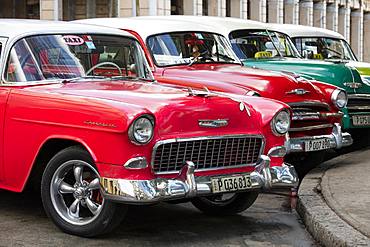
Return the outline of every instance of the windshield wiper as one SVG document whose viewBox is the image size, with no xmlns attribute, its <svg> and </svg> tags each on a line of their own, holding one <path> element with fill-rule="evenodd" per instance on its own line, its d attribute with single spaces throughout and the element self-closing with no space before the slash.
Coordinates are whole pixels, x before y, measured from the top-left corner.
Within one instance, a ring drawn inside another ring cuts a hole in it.
<svg viewBox="0 0 370 247">
<path fill-rule="evenodd" d="M 141 81 L 154 82 L 155 80 L 156 79 L 152 79 L 141 77 L 125 76 L 114 76 L 109 78 L 112 80 L 126 80 Z"/>
<path fill-rule="evenodd" d="M 215 53 L 215 55 L 220 57 L 224 59 L 228 59 L 230 61 L 235 61 L 235 59 L 225 54 Z"/>
<path fill-rule="evenodd" d="M 77 77 L 68 79 L 62 79 L 61 83 L 71 83 L 80 81 L 84 80 L 95 79 L 102 80 L 108 78 L 105 76 L 79 76 L 81 77 Z"/>
<path fill-rule="evenodd" d="M 328 47 L 323 47 L 325 48 L 321 48 L 323 49 L 334 53 L 341 57 L 343 56 L 342 53 L 339 52 Z"/>
</svg>

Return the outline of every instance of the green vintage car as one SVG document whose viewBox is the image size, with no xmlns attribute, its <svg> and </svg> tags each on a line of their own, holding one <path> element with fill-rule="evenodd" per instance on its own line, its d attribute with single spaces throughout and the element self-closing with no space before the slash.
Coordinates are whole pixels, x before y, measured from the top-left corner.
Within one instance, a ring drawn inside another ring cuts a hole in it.
<svg viewBox="0 0 370 247">
<path fill-rule="evenodd" d="M 342 35 L 333 31 L 321 28 L 305 26 L 301 26 L 286 24 L 280 25 L 273 25 L 277 28 L 281 28 L 287 34 L 288 34 L 294 43 L 300 54 L 306 58 L 311 59 L 321 60 L 338 63 L 344 63 L 348 66 L 355 67 L 361 75 L 364 83 L 370 85 L 370 63 L 361 62 L 359 61 L 348 43 Z"/>
<path fill-rule="evenodd" d="M 285 30 L 277 25 L 233 18 L 203 17 L 198 17 L 197 21 L 203 21 L 208 24 L 217 26 L 220 33 L 229 38 L 234 51 L 246 66 L 282 72 L 289 74 L 296 77 L 303 77 L 310 80 L 315 80 L 331 84 L 343 88 L 347 91 L 349 99 L 347 107 L 343 111 L 344 115 L 343 120 L 343 129 L 362 128 L 370 128 L 370 83 L 362 78 L 359 72 L 352 64 L 342 60 L 324 61 L 305 59 L 301 56 L 288 35 L 284 33 Z"/>
</svg>

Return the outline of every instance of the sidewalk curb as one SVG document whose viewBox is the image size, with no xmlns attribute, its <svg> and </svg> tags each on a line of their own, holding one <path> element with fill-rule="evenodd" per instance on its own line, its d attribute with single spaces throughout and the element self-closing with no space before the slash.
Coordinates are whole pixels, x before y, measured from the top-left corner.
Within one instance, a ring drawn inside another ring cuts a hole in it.
<svg viewBox="0 0 370 247">
<path fill-rule="evenodd" d="M 351 226 L 337 215 L 327 204 L 321 192 L 321 183 L 326 171 L 346 157 L 346 155 L 340 156 L 324 163 L 306 175 L 301 184 L 298 193 L 298 198 L 297 211 L 302 218 L 305 225 L 308 230 L 317 242 L 324 246 L 330 247 L 333 246 L 370 246 L 370 239 L 369 239 Z"/>
</svg>

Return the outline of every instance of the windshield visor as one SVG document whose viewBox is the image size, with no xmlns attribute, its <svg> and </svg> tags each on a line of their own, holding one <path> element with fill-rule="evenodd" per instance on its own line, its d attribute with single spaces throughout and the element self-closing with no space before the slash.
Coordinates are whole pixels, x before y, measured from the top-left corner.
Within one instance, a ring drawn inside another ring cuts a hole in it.
<svg viewBox="0 0 370 247">
<path fill-rule="evenodd" d="M 304 38 L 294 38 L 293 40 L 299 52 L 305 57 L 311 59 L 336 59 L 351 60 L 355 61 L 357 60 L 349 45 L 346 41 L 338 39 L 319 37 L 308 37 Z"/>
<path fill-rule="evenodd" d="M 240 63 L 238 59 L 234 54 L 227 40 L 223 36 L 211 33 L 197 32 L 179 32 L 177 33 L 171 33 L 152 36 L 148 38 L 147 43 L 148 47 L 157 66 L 165 66 L 185 64 L 202 63 Z"/>
<path fill-rule="evenodd" d="M 5 73 L 5 80 L 8 82 L 23 82 L 62 79 L 68 79 L 82 77 L 91 75 L 108 77 L 117 76 L 125 76 L 141 78 L 150 80 L 153 78 L 150 70 L 141 48 L 137 41 L 131 38 L 105 35 L 86 35 L 70 34 L 68 35 L 44 35 L 27 37 L 17 41 L 11 50 Z"/>
<path fill-rule="evenodd" d="M 300 57 L 299 53 L 295 48 L 293 43 L 287 35 L 281 33 L 264 30 L 238 30 L 230 33 L 230 40 L 232 47 L 234 51 L 241 60 L 250 59 L 264 59 L 279 57 Z"/>
</svg>

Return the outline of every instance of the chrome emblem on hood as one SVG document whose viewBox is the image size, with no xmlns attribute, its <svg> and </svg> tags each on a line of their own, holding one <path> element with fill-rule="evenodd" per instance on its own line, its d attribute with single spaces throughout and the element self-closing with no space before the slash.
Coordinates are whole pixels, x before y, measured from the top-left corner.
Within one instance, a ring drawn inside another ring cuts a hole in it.
<svg viewBox="0 0 370 247">
<path fill-rule="evenodd" d="M 223 127 L 228 125 L 228 119 L 218 119 L 216 120 L 198 120 L 198 123 L 200 127 L 205 127 L 214 128 Z"/>
<path fill-rule="evenodd" d="M 308 93 L 311 92 L 304 89 L 298 88 L 299 89 L 295 89 L 288 92 L 285 94 L 290 94 L 303 95 Z"/>
<path fill-rule="evenodd" d="M 363 84 L 356 82 L 347 82 L 343 84 L 347 87 L 349 87 L 355 89 L 357 89 L 363 86 L 361 85 Z"/>
</svg>

